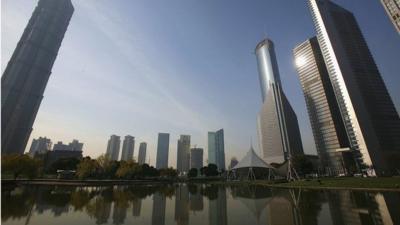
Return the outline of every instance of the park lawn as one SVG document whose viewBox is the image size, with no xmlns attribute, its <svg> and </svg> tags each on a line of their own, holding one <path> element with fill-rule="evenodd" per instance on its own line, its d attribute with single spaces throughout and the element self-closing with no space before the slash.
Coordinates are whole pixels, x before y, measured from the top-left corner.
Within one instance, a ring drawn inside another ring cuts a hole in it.
<svg viewBox="0 0 400 225">
<path fill-rule="evenodd" d="M 305 180 L 296 181 L 288 183 L 268 184 L 272 186 L 291 187 L 312 187 L 319 188 L 317 187 L 330 188 L 371 188 L 394 189 L 400 189 L 400 177 L 396 177 L 366 178 L 345 177 L 341 178 L 323 178 L 319 179 Z"/>
</svg>

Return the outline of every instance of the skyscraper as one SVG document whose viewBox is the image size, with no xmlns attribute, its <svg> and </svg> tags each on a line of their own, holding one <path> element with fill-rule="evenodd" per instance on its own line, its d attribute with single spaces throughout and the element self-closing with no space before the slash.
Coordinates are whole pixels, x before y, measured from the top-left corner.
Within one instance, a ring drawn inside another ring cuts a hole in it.
<svg viewBox="0 0 400 225">
<path fill-rule="evenodd" d="M 190 135 L 181 135 L 179 141 L 178 139 L 177 148 L 177 171 L 180 173 L 184 173 L 188 172 L 189 168 L 190 160 Z"/>
<path fill-rule="evenodd" d="M 119 160 L 119 156 L 120 144 L 120 136 L 115 135 L 111 135 L 111 136 L 108 142 L 106 154 L 107 155 L 109 156 L 111 160 Z"/>
<path fill-rule="evenodd" d="M 29 21 L 5 70 L 1 80 L 1 85 L 2 143 L 2 154 L 7 154 L 12 153 L 23 154 L 30 135 L 34 121 L 38 111 L 54 62 L 73 13 L 74 8 L 70 0 L 60 0 L 56 1 L 48 0 L 40 0 Z"/>
<path fill-rule="evenodd" d="M 327 173 L 335 174 L 351 172 L 355 165 L 352 156 L 343 121 L 340 115 L 339 108 L 322 54 L 316 37 L 312 37 L 294 48 L 294 55 L 296 67 L 299 76 L 305 99 L 315 142 L 321 164 Z"/>
<path fill-rule="evenodd" d="M 37 153 L 41 153 L 39 154 L 45 153 L 51 150 L 52 143 L 51 140 L 45 137 L 40 137 L 37 139 L 33 139 L 32 142 L 29 152 L 29 154 L 33 156 Z"/>
<path fill-rule="evenodd" d="M 281 163 L 285 161 L 289 158 L 289 151 L 292 155 L 297 154 L 303 154 L 303 150 L 297 118 L 295 113 L 285 95 L 282 89 L 279 73 L 278 66 L 276 59 L 273 42 L 269 39 L 265 39 L 256 45 L 255 52 L 257 59 L 262 99 L 262 107 L 258 117 L 258 132 L 260 148 L 263 154 L 263 159 L 269 163 Z"/>
<path fill-rule="evenodd" d="M 381 0 L 381 2 L 386 11 L 387 14 L 399 34 L 400 34 L 400 0 Z"/>
<path fill-rule="evenodd" d="M 224 133 L 223 129 L 221 129 L 215 132 L 208 132 L 208 163 L 217 165 L 218 169 L 221 170 L 225 170 L 225 159 L 224 138 Z"/>
<path fill-rule="evenodd" d="M 355 18 L 351 12 L 328 0 L 309 0 L 309 6 L 317 33 L 318 40 L 340 111 L 351 148 L 355 151 L 358 164 L 360 169 L 364 169 L 371 174 L 382 175 L 399 164 L 388 165 L 385 161 L 385 156 L 400 153 L 400 119 L 384 83 Z"/>
<path fill-rule="evenodd" d="M 138 158 L 138 162 L 140 165 L 144 164 L 146 160 L 146 156 L 147 144 L 146 142 L 141 142 L 139 148 Z"/>
<path fill-rule="evenodd" d="M 122 147 L 121 158 L 121 160 L 127 161 L 128 160 L 133 160 L 134 148 L 135 142 L 135 138 L 132 136 L 129 135 L 125 136 Z"/>
<path fill-rule="evenodd" d="M 203 149 L 201 148 L 192 148 L 190 151 L 190 168 L 195 168 L 199 170 L 200 169 L 203 167 Z"/>
<path fill-rule="evenodd" d="M 156 167 L 157 169 L 168 168 L 168 164 L 169 146 L 169 133 L 159 133 L 158 135 L 157 154 L 156 163 Z"/>
</svg>

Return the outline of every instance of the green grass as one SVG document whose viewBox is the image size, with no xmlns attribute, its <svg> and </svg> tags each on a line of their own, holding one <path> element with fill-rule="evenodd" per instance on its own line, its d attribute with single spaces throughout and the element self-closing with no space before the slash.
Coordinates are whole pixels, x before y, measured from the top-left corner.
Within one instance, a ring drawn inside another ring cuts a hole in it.
<svg viewBox="0 0 400 225">
<path fill-rule="evenodd" d="M 373 188 L 380 189 L 400 189 L 400 177 L 382 178 L 359 178 L 347 177 L 345 178 L 325 178 L 317 180 L 318 179 L 308 180 L 304 180 L 296 181 L 288 183 L 283 183 L 275 184 L 265 183 L 266 185 L 284 187 L 302 187 L 321 188 L 319 187 L 326 188 L 363 188 L 370 189 L 368 188 L 375 189 Z M 263 184 L 263 181 L 257 181 L 257 183 Z"/>
</svg>

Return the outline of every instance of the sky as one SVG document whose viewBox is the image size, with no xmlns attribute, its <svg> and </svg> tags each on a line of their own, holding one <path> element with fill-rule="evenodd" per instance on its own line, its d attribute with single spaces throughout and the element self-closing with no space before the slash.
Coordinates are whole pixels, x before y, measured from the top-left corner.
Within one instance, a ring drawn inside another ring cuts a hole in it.
<svg viewBox="0 0 400 225">
<path fill-rule="evenodd" d="M 261 95 L 254 49 L 257 43 L 267 36 L 274 42 L 283 88 L 298 117 L 305 154 L 316 154 L 315 146 L 299 80 L 294 67 L 292 50 L 298 44 L 315 35 L 313 24 L 305 0 L 254 0 L 250 1 L 232 0 L 148 0 L 72 0 L 75 10 L 55 62 L 27 147 L 29 149 L 32 139 L 44 135 L 54 142 L 62 141 L 68 143 L 74 138 L 84 143 L 84 155 L 95 157 L 105 153 L 109 136 L 115 134 L 120 136 L 131 135 L 136 139 L 134 157 L 137 158 L 139 142 L 148 142 L 148 162 L 154 166 L 158 131 L 170 133 L 169 166 L 176 166 L 177 140 L 181 134 L 191 134 L 191 144 L 205 149 L 205 163 L 207 159 L 207 132 L 223 128 L 225 133 L 225 151 L 227 163 L 233 155 L 240 159 L 249 149 L 251 142 L 258 152 L 256 125 L 256 117 L 261 107 Z M 339 4 L 354 13 L 398 111 L 400 107 L 399 70 L 400 35 L 396 32 L 379 1 L 367 0 L 334 0 Z M 1 0 L 1 71 L 3 72 L 36 5 L 38 0 Z"/>
</svg>

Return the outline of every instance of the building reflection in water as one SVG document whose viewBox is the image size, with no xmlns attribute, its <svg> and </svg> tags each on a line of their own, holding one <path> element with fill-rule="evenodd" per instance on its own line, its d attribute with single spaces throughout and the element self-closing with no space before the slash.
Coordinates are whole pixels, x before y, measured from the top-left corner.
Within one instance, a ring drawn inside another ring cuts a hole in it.
<svg viewBox="0 0 400 225">
<path fill-rule="evenodd" d="M 254 218 L 259 224 L 278 225 L 305 225 L 330 224 L 339 225 L 343 224 L 354 225 L 393 225 L 400 224 L 400 192 L 372 192 L 343 190 L 339 191 L 331 191 L 270 189 L 260 186 L 244 185 L 227 187 L 219 185 L 184 184 L 177 186 L 146 186 L 112 187 L 63 187 L 41 186 L 2 187 L 2 211 L 1 216 L 2 224 L 26 224 L 39 225 L 38 221 L 50 221 L 53 217 L 57 221 L 69 221 L 68 218 L 74 218 L 79 225 L 81 217 L 85 215 L 96 224 L 126 224 L 136 217 L 140 216 L 142 202 L 153 201 L 152 215 L 142 219 L 156 225 L 164 225 L 166 219 L 170 221 L 175 219 L 176 224 L 205 223 L 204 218 L 208 216 L 210 225 L 228 225 L 227 217 L 229 212 L 230 219 L 236 223 L 244 224 Z M 175 213 L 172 218 L 166 217 L 166 197 L 171 197 L 175 194 Z M 240 209 L 239 204 L 248 209 L 252 218 L 239 216 L 243 213 L 237 213 Z M 239 205 L 227 205 L 227 194 L 231 195 Z M 204 195 L 208 200 L 208 210 L 204 210 Z M 132 218 L 126 213 L 132 207 Z"/>
<path fill-rule="evenodd" d="M 181 184 L 176 187 L 175 200 L 175 220 L 177 224 L 178 225 L 188 225 L 189 223 L 189 193 L 188 186 L 185 184 Z"/>
<path fill-rule="evenodd" d="M 190 204 L 190 210 L 194 212 L 198 211 L 202 211 L 204 207 L 203 197 L 201 193 L 202 186 L 200 185 L 192 184 L 188 184 L 188 188 L 190 195 L 190 201 L 189 206 Z"/>
<path fill-rule="evenodd" d="M 160 192 L 156 192 L 153 196 L 153 202 L 152 221 L 152 225 L 164 225 L 165 223 L 165 218 L 166 200 L 166 195 Z"/>
<path fill-rule="evenodd" d="M 226 188 L 223 186 L 212 185 L 212 186 L 208 188 L 208 190 L 213 192 L 211 196 L 211 198 L 209 198 L 209 224 L 212 225 L 227 225 L 227 205 L 226 192 Z"/>
<path fill-rule="evenodd" d="M 143 199 L 137 198 L 136 198 L 132 200 L 132 216 L 135 217 L 139 217 L 141 212 L 142 200 Z"/>
</svg>

